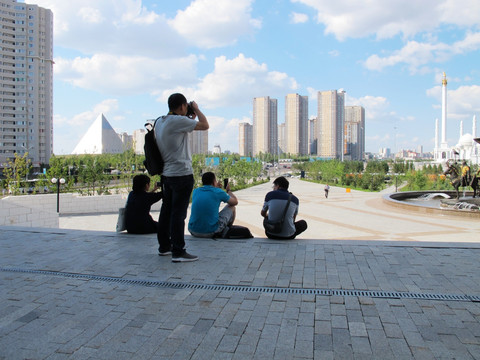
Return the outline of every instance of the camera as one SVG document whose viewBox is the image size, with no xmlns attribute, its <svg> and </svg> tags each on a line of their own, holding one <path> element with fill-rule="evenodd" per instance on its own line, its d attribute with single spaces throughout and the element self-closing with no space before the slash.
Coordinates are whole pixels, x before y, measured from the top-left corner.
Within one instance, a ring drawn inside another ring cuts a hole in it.
<svg viewBox="0 0 480 360">
<path fill-rule="evenodd" d="M 194 118 L 193 117 L 195 114 L 194 110 L 192 105 L 193 101 L 187 104 L 187 111 L 186 116 L 190 118 Z"/>
<path fill-rule="evenodd" d="M 226 190 L 229 180 L 230 179 L 226 178 L 223 180 L 224 189 Z"/>
<path fill-rule="evenodd" d="M 157 188 L 161 188 L 161 182 L 156 182 L 156 186 Z"/>
</svg>

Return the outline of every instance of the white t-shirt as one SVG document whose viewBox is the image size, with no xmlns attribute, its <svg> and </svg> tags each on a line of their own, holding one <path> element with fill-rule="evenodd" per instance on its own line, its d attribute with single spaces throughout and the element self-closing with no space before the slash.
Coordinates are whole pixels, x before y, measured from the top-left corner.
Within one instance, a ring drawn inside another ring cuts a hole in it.
<svg viewBox="0 0 480 360">
<path fill-rule="evenodd" d="M 164 165 L 163 175 L 168 177 L 179 176 L 183 176 L 193 174 L 191 155 L 191 150 L 189 146 L 188 133 L 193 131 L 198 122 L 185 116 L 173 115 L 165 115 L 158 119 L 155 126 L 155 133 L 156 141 L 165 164 Z"/>
</svg>

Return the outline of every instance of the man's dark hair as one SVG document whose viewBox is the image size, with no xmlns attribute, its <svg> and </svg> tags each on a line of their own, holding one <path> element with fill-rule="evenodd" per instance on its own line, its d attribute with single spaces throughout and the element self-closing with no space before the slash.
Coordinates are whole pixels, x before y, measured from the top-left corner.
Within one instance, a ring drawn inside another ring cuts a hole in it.
<svg viewBox="0 0 480 360">
<path fill-rule="evenodd" d="M 214 185 L 215 175 L 213 172 L 207 172 L 202 175 L 202 184 L 205 185 Z"/>
<path fill-rule="evenodd" d="M 273 184 L 278 186 L 283 189 L 288 190 L 289 184 L 288 180 L 285 177 L 281 176 L 274 180 Z"/>
<path fill-rule="evenodd" d="M 168 103 L 169 111 L 173 111 L 177 109 L 182 105 L 187 103 L 187 99 L 186 98 L 183 94 L 179 93 L 175 93 L 169 96 Z"/>
<path fill-rule="evenodd" d="M 144 174 L 139 174 L 141 175 L 136 175 L 133 179 L 133 183 L 132 190 L 135 192 L 140 192 L 145 191 L 145 188 L 148 183 L 149 185 L 151 180 L 150 180 L 149 176 L 148 176 Z"/>
</svg>

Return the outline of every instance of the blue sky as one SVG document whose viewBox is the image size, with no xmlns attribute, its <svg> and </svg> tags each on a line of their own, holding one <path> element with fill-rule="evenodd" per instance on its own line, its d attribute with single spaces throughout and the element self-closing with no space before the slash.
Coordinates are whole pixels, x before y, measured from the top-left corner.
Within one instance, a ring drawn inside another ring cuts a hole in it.
<svg viewBox="0 0 480 360">
<path fill-rule="evenodd" d="M 382 147 L 413 149 L 422 144 L 425 151 L 433 151 L 435 118 L 441 119 L 441 77 L 445 70 L 448 80 L 448 115 L 447 138 L 449 145 L 455 145 L 459 137 L 460 120 L 464 122 L 464 132 L 472 133 L 472 119 L 475 114 L 480 125 L 480 0 L 374 0 L 365 1 L 343 0 L 85 0 L 27 0 L 54 11 L 54 154 L 69 154 L 96 117 L 102 112 L 116 130 L 130 132 L 143 126 L 145 120 L 167 113 L 166 99 L 172 92 L 183 92 L 189 100 L 195 100 L 210 121 L 209 150 L 217 143 L 223 150 L 238 151 L 238 122 L 251 121 L 253 97 L 268 96 L 278 99 L 278 123 L 284 122 L 284 97 L 291 92 L 309 96 L 309 115 L 316 116 L 317 90 L 345 89 L 347 105 L 363 105 L 366 110 L 366 151 L 375 152 Z"/>
</svg>

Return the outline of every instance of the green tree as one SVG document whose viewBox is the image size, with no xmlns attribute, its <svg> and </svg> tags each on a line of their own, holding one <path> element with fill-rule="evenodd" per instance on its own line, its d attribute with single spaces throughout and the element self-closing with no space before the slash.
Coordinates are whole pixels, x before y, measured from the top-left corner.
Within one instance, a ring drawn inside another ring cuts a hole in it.
<svg viewBox="0 0 480 360">
<path fill-rule="evenodd" d="M 6 187 L 15 195 L 19 193 L 19 189 L 25 184 L 24 180 L 26 180 L 27 175 L 30 171 L 31 165 L 31 161 L 28 157 L 28 151 L 23 156 L 19 156 L 16 152 L 14 155 L 14 159 L 7 162 L 7 167 L 4 168 L 4 174 L 6 182 Z"/>
</svg>

